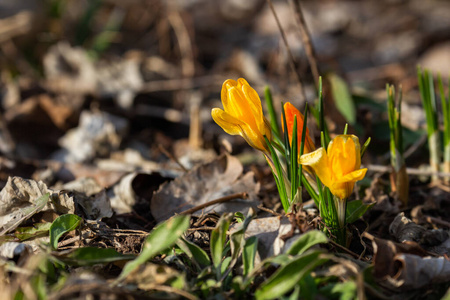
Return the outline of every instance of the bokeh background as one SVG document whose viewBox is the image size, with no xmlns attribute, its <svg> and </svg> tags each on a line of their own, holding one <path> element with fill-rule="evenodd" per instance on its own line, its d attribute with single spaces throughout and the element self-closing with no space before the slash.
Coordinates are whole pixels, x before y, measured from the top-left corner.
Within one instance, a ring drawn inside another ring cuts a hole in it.
<svg viewBox="0 0 450 300">
<path fill-rule="evenodd" d="M 139 164 L 140 160 L 159 162 L 169 161 L 166 151 L 181 159 L 191 149 L 208 149 L 218 153 L 223 148 L 234 152 L 251 151 L 241 137 L 229 137 L 210 118 L 211 107 L 220 107 L 220 88 L 225 79 L 243 77 L 262 95 L 266 84 L 271 87 L 277 109 L 282 101 L 290 101 L 302 110 L 305 100 L 314 104 L 317 92 L 291 1 L 272 1 L 295 61 L 296 73 L 290 68 L 290 57 L 267 1 L 156 0 L 100 1 L 47 0 L 37 1 L 0 0 L 0 64 L 1 68 L 0 137 L 0 150 L 3 156 L 0 180 L 4 183 L 9 175 L 68 181 L 78 176 L 74 169 L 51 176 L 44 172 L 51 162 L 90 165 L 102 169 L 98 159 Z M 426 161 L 425 121 L 417 86 L 416 69 L 418 65 L 447 77 L 450 69 L 450 2 L 444 0 L 322 1 L 301 1 L 301 8 L 311 36 L 320 73 L 323 77 L 327 119 L 332 132 L 341 132 L 348 119 L 336 107 L 337 98 L 330 89 L 329 81 L 336 76 L 348 84 L 356 110 L 349 130 L 364 140 L 371 135 L 374 141 L 365 159 L 371 163 L 387 163 L 389 134 L 386 116 L 386 82 L 403 88 L 403 123 L 405 127 L 406 148 L 414 147 L 407 156 L 411 166 Z M 190 157 L 183 162 L 188 165 L 207 158 L 208 154 L 202 153 L 198 158 Z M 317 142 L 318 132 L 312 121 L 310 126 Z M 296 74 L 301 78 L 304 94 L 300 89 Z"/>
</svg>

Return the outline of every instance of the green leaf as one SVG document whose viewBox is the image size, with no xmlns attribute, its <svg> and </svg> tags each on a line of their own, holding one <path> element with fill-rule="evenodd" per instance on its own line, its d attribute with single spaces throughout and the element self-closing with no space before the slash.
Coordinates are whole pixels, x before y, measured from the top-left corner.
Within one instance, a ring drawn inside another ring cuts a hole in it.
<svg viewBox="0 0 450 300">
<path fill-rule="evenodd" d="M 346 215 L 346 224 L 350 224 L 354 222 L 358 219 L 365 214 L 366 211 L 372 207 L 375 203 L 366 204 L 361 200 L 355 200 L 353 201 L 347 202 Z"/>
<path fill-rule="evenodd" d="M 345 118 L 349 124 L 354 125 L 356 121 L 356 112 L 355 105 L 352 98 L 350 91 L 346 82 L 336 74 L 332 73 L 327 76 L 329 81 L 330 81 L 332 92 L 336 107 L 339 111 Z"/>
<path fill-rule="evenodd" d="M 243 262 L 243 272 L 244 276 L 246 276 L 251 272 L 253 271 L 256 254 L 258 243 L 258 239 L 256 236 L 252 236 L 246 240 L 243 250 L 242 256 Z"/>
<path fill-rule="evenodd" d="M 225 247 L 226 236 L 232 217 L 232 213 L 227 214 L 223 214 L 217 224 L 216 228 L 212 231 L 211 236 L 210 244 L 210 248 L 213 264 L 217 270 L 222 261 L 223 251 Z"/>
<path fill-rule="evenodd" d="M 58 240 L 62 235 L 75 229 L 79 226 L 82 220 L 79 216 L 72 214 L 66 214 L 57 218 L 52 224 L 50 228 L 50 244 L 53 249 L 57 249 L 58 245 Z"/>
<path fill-rule="evenodd" d="M 347 282 L 338 283 L 334 283 L 336 284 L 331 283 L 320 289 L 320 294 L 324 295 L 326 298 L 331 299 L 350 300 L 357 299 L 357 287 L 356 282 L 352 281 L 345 281 Z"/>
<path fill-rule="evenodd" d="M 31 227 L 20 227 L 16 228 L 15 234 L 14 234 L 18 239 L 22 241 L 39 236 L 45 234 L 47 234 L 51 227 L 52 223 L 36 223 Z"/>
<path fill-rule="evenodd" d="M 324 233 L 320 231 L 316 230 L 312 230 L 305 233 L 298 238 L 291 246 L 287 252 L 287 254 L 292 255 L 299 255 L 303 253 L 313 246 L 317 244 L 323 243 L 327 243 L 328 239 Z"/>
<path fill-rule="evenodd" d="M 146 239 L 141 254 L 134 260 L 126 264 L 120 275 L 115 282 L 115 284 L 122 280 L 142 264 L 161 252 L 175 244 L 178 239 L 189 227 L 190 215 L 178 215 L 162 223 L 155 227 Z"/>
<path fill-rule="evenodd" d="M 130 260 L 136 257 L 133 255 L 124 255 L 111 248 L 104 248 L 86 247 L 78 248 L 57 258 L 70 265 L 83 266 L 98 264 L 106 264 L 112 262 L 126 260 Z"/>
<path fill-rule="evenodd" d="M 256 299 L 260 300 L 277 298 L 292 290 L 295 286 L 301 280 L 316 267 L 326 262 L 328 259 L 319 255 L 323 254 L 319 251 L 314 251 L 303 255 L 296 258 L 284 266 L 280 267 L 275 273 L 258 288 L 255 294 Z"/>
<path fill-rule="evenodd" d="M 239 226 L 237 230 L 231 234 L 230 238 L 231 254 L 231 260 L 228 271 L 229 273 L 231 270 L 231 268 L 233 268 L 237 261 L 242 249 L 243 249 L 245 242 L 244 234 L 253 217 L 250 213 L 242 224 L 241 222 L 238 226 Z"/>
<path fill-rule="evenodd" d="M 202 268 L 210 265 L 211 263 L 210 259 L 205 251 L 194 243 L 188 241 L 181 237 L 176 243 L 179 248 L 192 260 L 193 260 L 195 264 L 197 264 L 199 268 Z"/>
<path fill-rule="evenodd" d="M 270 118 L 271 127 L 275 136 L 280 137 L 280 130 L 278 124 L 277 117 L 273 103 L 273 100 L 270 88 L 269 86 L 266 86 L 264 91 L 265 99 L 267 106 Z"/>
</svg>

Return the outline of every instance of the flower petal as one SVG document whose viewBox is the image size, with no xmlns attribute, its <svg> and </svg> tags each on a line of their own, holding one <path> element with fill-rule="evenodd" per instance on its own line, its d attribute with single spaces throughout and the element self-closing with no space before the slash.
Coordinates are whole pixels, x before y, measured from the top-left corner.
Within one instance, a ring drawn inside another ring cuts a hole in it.
<svg viewBox="0 0 450 300">
<path fill-rule="evenodd" d="M 355 182 L 361 180 L 365 177 L 367 170 L 367 168 L 362 168 L 364 169 L 359 169 L 347 174 L 344 176 L 340 178 L 337 178 L 336 182 L 338 183 L 347 182 Z"/>
<path fill-rule="evenodd" d="M 224 111 L 218 108 L 214 108 L 211 113 L 214 120 L 225 132 L 231 135 L 241 135 L 247 142 L 250 146 L 257 149 L 262 151 L 266 151 L 266 144 L 263 136 L 260 132 L 253 130 L 253 128 L 244 122 L 236 118 Z"/>
<path fill-rule="evenodd" d="M 211 112 L 212 117 L 217 124 L 227 133 L 231 135 L 242 135 L 242 130 L 243 130 L 241 126 L 243 122 L 226 112 L 221 109 L 217 108 L 213 108 Z"/>
<path fill-rule="evenodd" d="M 329 187 L 332 183 L 332 177 L 331 170 L 329 164 L 327 153 L 324 148 L 321 147 L 314 151 L 301 156 L 299 162 L 300 164 L 312 167 L 316 174 L 322 182 L 325 185 Z"/>
</svg>

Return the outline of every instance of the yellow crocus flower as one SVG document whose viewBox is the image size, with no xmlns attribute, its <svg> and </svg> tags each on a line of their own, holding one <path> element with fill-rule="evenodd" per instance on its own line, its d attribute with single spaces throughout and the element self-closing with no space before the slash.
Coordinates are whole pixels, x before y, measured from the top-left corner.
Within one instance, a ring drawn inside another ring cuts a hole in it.
<svg viewBox="0 0 450 300">
<path fill-rule="evenodd" d="M 221 98 L 224 109 L 214 108 L 211 113 L 214 120 L 224 131 L 231 135 L 241 135 L 247 142 L 251 146 L 266 153 L 269 151 L 265 141 L 264 136 L 271 140 L 271 131 L 270 124 L 263 115 L 261 101 L 257 93 L 248 83 L 245 79 L 241 78 L 236 81 L 229 79 L 223 83 L 221 94 Z"/>
<path fill-rule="evenodd" d="M 326 152 L 323 147 L 319 148 L 313 152 L 302 155 L 300 159 L 300 164 L 312 167 L 323 184 L 328 187 L 333 195 L 342 201 L 349 197 L 353 190 L 355 182 L 363 179 L 368 168 L 360 169 L 361 161 L 359 138 L 353 135 L 338 135 L 330 142 Z"/>
</svg>

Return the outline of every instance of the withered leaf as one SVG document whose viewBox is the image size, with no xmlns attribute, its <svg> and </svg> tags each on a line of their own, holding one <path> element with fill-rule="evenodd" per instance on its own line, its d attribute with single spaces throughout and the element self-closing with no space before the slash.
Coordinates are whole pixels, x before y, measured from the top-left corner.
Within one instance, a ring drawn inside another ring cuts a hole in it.
<svg viewBox="0 0 450 300">
<path fill-rule="evenodd" d="M 240 211 L 246 214 L 250 206 L 256 206 L 257 202 L 256 196 L 259 191 L 260 184 L 255 182 L 254 175 L 251 171 L 242 176 L 243 167 L 237 158 L 229 155 L 223 155 L 211 162 L 199 166 L 170 182 L 162 185 L 152 198 L 151 203 L 151 213 L 158 222 L 167 219 L 175 214 L 207 202 L 229 195 L 242 192 L 248 193 L 248 200 L 238 199 L 215 205 L 210 206 L 194 214 L 199 214 L 212 211 L 219 213 Z"/>
</svg>

